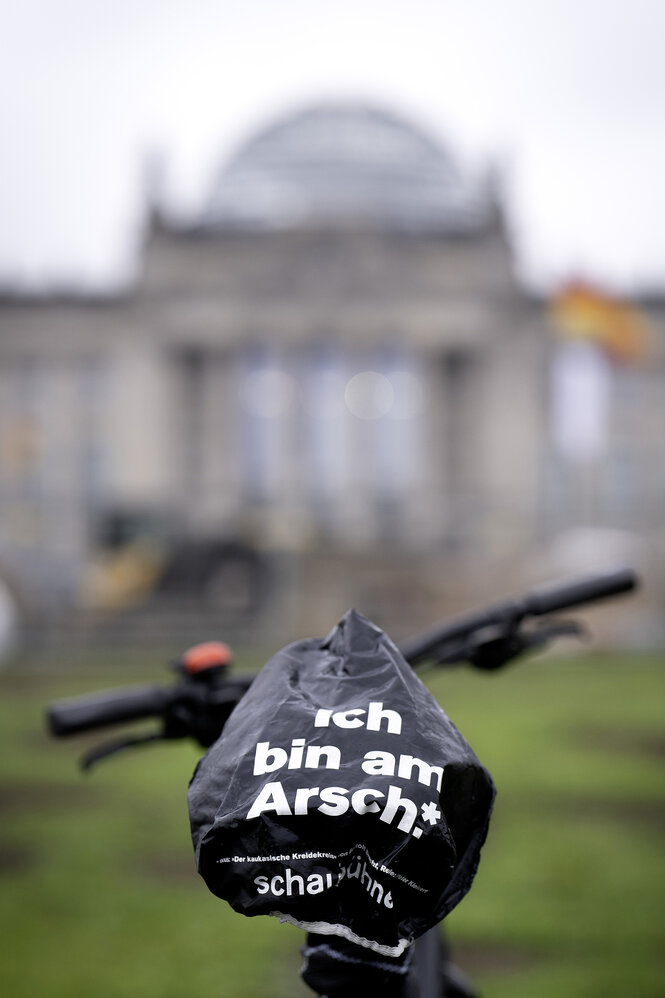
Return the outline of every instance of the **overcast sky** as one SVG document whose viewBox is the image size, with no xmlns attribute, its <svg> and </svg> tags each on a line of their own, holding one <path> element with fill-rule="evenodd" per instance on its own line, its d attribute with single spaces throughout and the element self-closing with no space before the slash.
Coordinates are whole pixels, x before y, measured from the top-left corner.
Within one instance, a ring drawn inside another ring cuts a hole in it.
<svg viewBox="0 0 665 998">
<path fill-rule="evenodd" d="M 245 138 L 276 115 L 323 97 L 358 97 L 402 110 L 474 164 L 489 156 L 505 178 L 518 271 L 526 286 L 545 291 L 578 274 L 625 293 L 665 291 L 665 58 L 665 4 L 660 0 L 245 0 L 23 0 L 0 0 L 0 135 L 0 282 L 39 290 L 76 286 L 89 290 L 111 288 L 131 277 L 145 208 L 145 159 L 158 156 L 166 165 L 163 196 L 173 217 L 190 217 L 201 206 L 217 166 Z"/>
</svg>

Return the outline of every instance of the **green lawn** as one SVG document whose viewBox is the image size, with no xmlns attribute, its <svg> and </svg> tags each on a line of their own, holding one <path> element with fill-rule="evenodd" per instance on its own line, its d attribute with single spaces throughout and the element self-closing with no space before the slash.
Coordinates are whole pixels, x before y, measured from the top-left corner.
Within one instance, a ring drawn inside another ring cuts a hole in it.
<svg viewBox="0 0 665 998">
<path fill-rule="evenodd" d="M 665 776 L 665 657 L 613 658 L 596 657 L 527 661 L 498 676 L 462 671 L 432 676 L 430 686 L 493 775 L 500 792 L 475 887 L 450 919 L 450 933 L 459 961 L 488 998 L 601 998 L 661 998 L 665 993 Z M 16 668 L 0 673 L 0 811 L 0 994 L 12 998 L 296 998 L 308 992 L 297 981 L 299 933 L 264 917 L 247 921 L 210 895 L 194 870 L 184 792 L 198 753 L 188 744 L 151 747 L 110 762 L 85 777 L 76 770 L 77 742 L 51 742 L 43 731 L 43 707 L 50 699 L 105 686 L 159 678 L 157 672 L 134 675 L 102 667 L 86 672 L 33 672 Z"/>
</svg>

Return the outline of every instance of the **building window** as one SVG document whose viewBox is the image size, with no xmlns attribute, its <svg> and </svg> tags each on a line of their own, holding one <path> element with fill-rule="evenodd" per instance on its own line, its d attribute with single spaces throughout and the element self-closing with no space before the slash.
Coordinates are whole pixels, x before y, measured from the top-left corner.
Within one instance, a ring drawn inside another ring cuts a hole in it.
<svg viewBox="0 0 665 998">
<path fill-rule="evenodd" d="M 238 404 L 241 415 L 241 435 L 240 450 L 244 471 L 244 490 L 250 500 L 259 504 L 278 503 L 289 486 L 288 477 L 293 472 L 289 460 L 291 419 L 295 403 L 296 384 L 293 372 L 287 368 L 283 358 L 269 349 L 257 348 L 248 352 L 242 359 L 238 381 Z"/>
</svg>

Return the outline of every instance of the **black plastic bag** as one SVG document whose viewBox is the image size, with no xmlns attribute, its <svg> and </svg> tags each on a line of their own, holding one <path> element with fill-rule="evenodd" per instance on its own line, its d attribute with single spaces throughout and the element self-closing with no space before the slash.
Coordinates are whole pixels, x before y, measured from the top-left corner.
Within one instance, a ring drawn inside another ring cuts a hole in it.
<svg viewBox="0 0 665 998">
<path fill-rule="evenodd" d="M 443 918 L 468 891 L 476 870 L 495 794 L 491 776 L 387 636 L 355 610 L 350 610 L 326 639 L 304 640 L 288 646 L 269 660 L 228 720 L 222 735 L 198 764 L 189 789 L 190 819 L 198 869 L 210 890 L 245 915 L 270 914 L 314 932 L 335 935 L 395 958 L 419 935 Z"/>
</svg>

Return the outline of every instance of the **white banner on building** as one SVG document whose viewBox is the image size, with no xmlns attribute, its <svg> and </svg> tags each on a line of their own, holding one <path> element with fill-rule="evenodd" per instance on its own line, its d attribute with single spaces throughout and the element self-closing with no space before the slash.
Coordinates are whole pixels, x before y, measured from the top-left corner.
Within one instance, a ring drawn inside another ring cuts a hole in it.
<svg viewBox="0 0 665 998">
<path fill-rule="evenodd" d="M 611 380 L 610 364 L 603 352 L 596 346 L 587 342 L 578 341 L 562 344 L 558 349 L 554 358 L 551 375 L 551 412 L 553 440 L 558 453 L 566 460 L 582 463 L 600 458 L 606 452 L 609 434 Z"/>
</svg>

